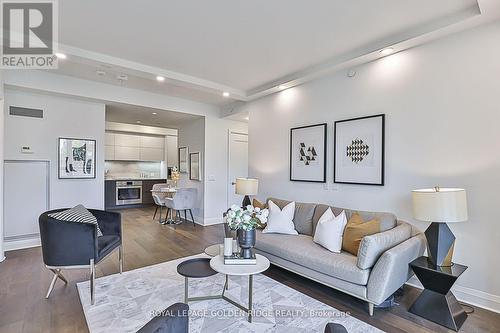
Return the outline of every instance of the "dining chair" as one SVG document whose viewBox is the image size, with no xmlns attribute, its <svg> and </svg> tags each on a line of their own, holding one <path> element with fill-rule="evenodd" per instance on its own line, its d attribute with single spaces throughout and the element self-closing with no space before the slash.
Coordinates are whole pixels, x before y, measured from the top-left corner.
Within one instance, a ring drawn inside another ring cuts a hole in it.
<svg viewBox="0 0 500 333">
<path fill-rule="evenodd" d="M 159 184 L 154 184 L 152 188 L 152 193 L 153 199 L 156 205 L 156 208 L 154 213 L 153 220 L 155 219 L 159 206 L 161 209 L 162 204 L 158 204 L 164 201 L 163 200 L 166 195 L 166 194 L 160 192 L 162 188 L 169 188 L 169 184 L 165 183 L 157 183 Z M 157 194 L 158 200 L 159 198 L 158 203 L 155 198 L 154 194 Z M 161 213 L 160 215 L 160 221 L 161 219 Z"/>
<path fill-rule="evenodd" d="M 184 211 L 184 220 L 188 221 L 187 220 L 187 212 L 189 211 L 193 225 L 196 226 L 193 215 L 192 210 L 195 207 L 197 195 L 197 188 L 180 188 L 176 190 L 175 195 L 171 198 L 165 198 L 165 205 L 168 210 L 174 210 L 177 212 L 177 216 L 180 221 L 181 217 L 180 211 Z"/>
</svg>

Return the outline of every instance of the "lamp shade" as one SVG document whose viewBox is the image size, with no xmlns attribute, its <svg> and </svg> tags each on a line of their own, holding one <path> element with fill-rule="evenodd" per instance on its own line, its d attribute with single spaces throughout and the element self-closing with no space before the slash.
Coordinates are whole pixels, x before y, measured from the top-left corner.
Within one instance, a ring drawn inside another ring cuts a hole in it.
<svg viewBox="0 0 500 333">
<path fill-rule="evenodd" d="M 244 178 L 236 178 L 236 183 L 235 192 L 236 194 L 245 195 L 256 195 L 258 192 L 258 179 Z"/>
<path fill-rule="evenodd" d="M 440 222 L 444 223 L 463 222 L 468 219 L 466 192 L 464 189 L 452 188 L 440 188 L 436 187 L 431 189 L 420 189 L 412 191 L 413 209 L 414 218 L 418 220 L 430 222 Z"/>
</svg>

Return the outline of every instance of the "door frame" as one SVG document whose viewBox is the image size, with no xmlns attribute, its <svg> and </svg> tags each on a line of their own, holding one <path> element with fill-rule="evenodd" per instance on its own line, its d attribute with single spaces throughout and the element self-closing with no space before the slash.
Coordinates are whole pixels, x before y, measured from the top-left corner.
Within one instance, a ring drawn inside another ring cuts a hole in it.
<svg viewBox="0 0 500 333">
<path fill-rule="evenodd" d="M 230 184 L 233 180 L 230 179 L 231 174 L 230 173 L 231 150 L 231 134 L 246 135 L 248 139 L 248 132 L 245 133 L 245 132 L 232 129 L 228 129 L 227 140 L 227 163 L 226 168 L 227 166 L 226 179 L 226 204 L 228 208 L 229 208 L 231 204 L 230 201 L 229 182 Z"/>
</svg>

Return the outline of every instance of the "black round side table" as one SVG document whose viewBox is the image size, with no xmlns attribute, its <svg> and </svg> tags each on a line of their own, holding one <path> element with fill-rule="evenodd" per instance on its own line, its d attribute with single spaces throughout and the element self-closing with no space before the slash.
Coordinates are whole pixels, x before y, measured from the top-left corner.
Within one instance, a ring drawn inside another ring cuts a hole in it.
<svg viewBox="0 0 500 333">
<path fill-rule="evenodd" d="M 205 300 L 216 299 L 220 298 L 220 295 L 212 296 L 205 296 L 188 298 L 188 278 L 203 278 L 211 276 L 218 273 L 210 267 L 210 258 L 195 258 L 184 261 L 177 266 L 177 272 L 185 278 L 185 294 L 184 303 L 188 303 L 190 301 L 198 301 Z"/>
</svg>

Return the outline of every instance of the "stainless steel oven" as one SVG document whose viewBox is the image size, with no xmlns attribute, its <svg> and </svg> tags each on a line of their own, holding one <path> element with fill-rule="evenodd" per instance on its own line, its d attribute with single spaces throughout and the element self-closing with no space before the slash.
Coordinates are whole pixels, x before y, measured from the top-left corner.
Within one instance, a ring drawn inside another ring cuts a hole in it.
<svg viewBox="0 0 500 333">
<path fill-rule="evenodd" d="M 116 181 L 116 206 L 120 205 L 141 204 L 142 202 L 142 181 Z"/>
</svg>

